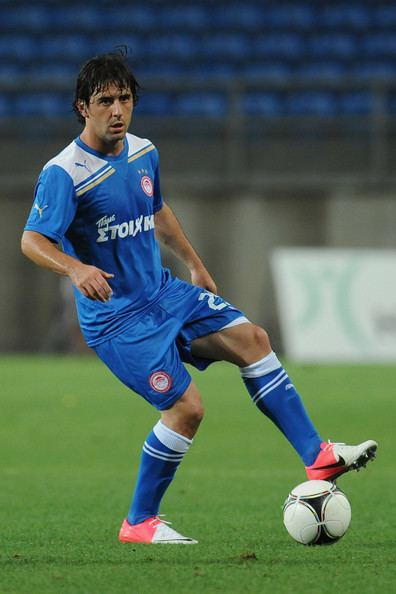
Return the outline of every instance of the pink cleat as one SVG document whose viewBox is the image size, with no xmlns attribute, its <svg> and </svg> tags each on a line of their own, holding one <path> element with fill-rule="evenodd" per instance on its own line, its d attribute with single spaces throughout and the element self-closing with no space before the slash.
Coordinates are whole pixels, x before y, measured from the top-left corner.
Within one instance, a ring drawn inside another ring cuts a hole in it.
<svg viewBox="0 0 396 594">
<path fill-rule="evenodd" d="M 149 518 L 138 524 L 132 525 L 128 523 L 127 519 L 124 520 L 119 533 L 119 541 L 123 543 L 166 544 L 197 544 L 198 541 L 188 537 L 183 536 L 168 526 L 169 523 L 156 516 Z"/>
<path fill-rule="evenodd" d="M 333 481 L 343 474 L 351 470 L 358 470 L 366 466 L 367 462 L 375 458 L 378 444 L 374 440 L 369 440 L 355 446 L 350 446 L 340 443 L 322 442 L 320 451 L 313 465 L 305 468 L 309 480 L 322 480 Z"/>
</svg>

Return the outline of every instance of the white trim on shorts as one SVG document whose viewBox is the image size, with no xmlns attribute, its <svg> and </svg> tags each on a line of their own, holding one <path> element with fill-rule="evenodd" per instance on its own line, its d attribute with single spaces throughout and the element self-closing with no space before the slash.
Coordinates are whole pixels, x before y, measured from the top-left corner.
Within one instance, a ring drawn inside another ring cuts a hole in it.
<svg viewBox="0 0 396 594">
<path fill-rule="evenodd" d="M 244 316 L 240 316 L 219 329 L 216 332 L 229 328 L 245 323 L 252 323 Z"/>
</svg>

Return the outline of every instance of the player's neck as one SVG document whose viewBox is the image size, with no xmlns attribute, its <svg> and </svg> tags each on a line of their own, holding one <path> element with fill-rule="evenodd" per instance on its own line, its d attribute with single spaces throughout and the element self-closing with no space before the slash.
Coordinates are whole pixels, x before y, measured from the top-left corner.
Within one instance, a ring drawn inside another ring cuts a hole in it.
<svg viewBox="0 0 396 594">
<path fill-rule="evenodd" d="M 122 151 L 124 147 L 124 139 L 117 140 L 113 142 L 108 142 L 92 134 L 86 127 L 81 134 L 80 138 L 87 146 L 95 151 L 103 154 L 109 156 L 118 156 Z"/>
</svg>

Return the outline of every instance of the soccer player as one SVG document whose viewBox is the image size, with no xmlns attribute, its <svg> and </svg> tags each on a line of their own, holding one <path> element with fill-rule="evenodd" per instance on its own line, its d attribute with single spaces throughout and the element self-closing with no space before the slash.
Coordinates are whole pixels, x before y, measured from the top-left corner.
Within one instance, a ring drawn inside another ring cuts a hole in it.
<svg viewBox="0 0 396 594">
<path fill-rule="evenodd" d="M 121 542 L 195 544 L 196 540 L 183 536 L 170 527 L 159 515 L 160 502 L 190 446 L 203 416 L 203 408 L 200 395 L 185 366 L 186 362 L 203 371 L 213 361 L 224 360 L 238 366 L 246 388 L 257 408 L 274 422 L 302 458 L 309 479 L 333 480 L 349 470 L 363 466 L 375 455 L 377 444 L 370 440 L 355 446 L 323 442 L 310 419 L 294 386 L 272 349 L 266 331 L 250 322 L 241 311 L 217 295 L 216 284 L 187 238 L 171 209 L 163 200 L 160 189 L 158 153 L 151 141 L 127 133 L 137 98 L 138 84 L 121 52 L 94 57 L 84 64 L 77 78 L 74 108 L 83 129 L 82 133 L 44 166 L 36 185 L 33 205 L 22 238 L 22 252 L 37 264 L 72 279 L 81 329 L 87 343 L 118 378 L 160 411 L 160 419 L 148 435 L 144 444 L 132 504 L 118 534 Z M 174 277 L 161 263 L 158 240 L 169 247 L 191 272 L 191 284 Z"/>
</svg>

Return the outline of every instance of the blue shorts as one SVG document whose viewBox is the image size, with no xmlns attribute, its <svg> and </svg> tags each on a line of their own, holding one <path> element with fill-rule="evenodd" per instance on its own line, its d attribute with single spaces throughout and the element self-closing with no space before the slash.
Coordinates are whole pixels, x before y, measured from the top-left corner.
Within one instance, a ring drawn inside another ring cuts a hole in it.
<svg viewBox="0 0 396 594">
<path fill-rule="evenodd" d="M 186 362 L 203 371 L 213 360 L 194 357 L 191 352 L 191 342 L 195 339 L 218 331 L 238 320 L 247 321 L 242 312 L 214 294 L 175 278 L 171 278 L 166 284 L 155 303 L 138 316 L 134 316 L 122 333 L 94 347 L 98 356 L 121 381 L 134 391 L 142 396 L 159 410 L 167 409 L 184 394 L 191 381 L 191 377 L 182 362 Z"/>
</svg>

